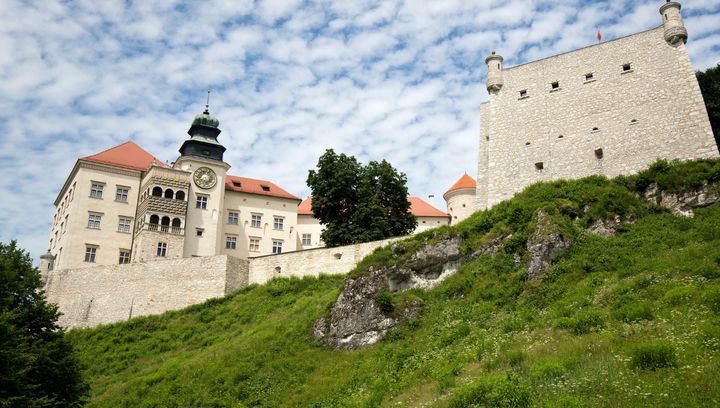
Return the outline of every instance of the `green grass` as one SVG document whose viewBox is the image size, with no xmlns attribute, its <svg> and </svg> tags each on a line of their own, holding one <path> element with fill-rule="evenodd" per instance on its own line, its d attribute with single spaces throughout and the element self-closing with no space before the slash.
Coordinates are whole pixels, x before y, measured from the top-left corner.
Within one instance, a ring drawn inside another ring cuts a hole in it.
<svg viewBox="0 0 720 408">
<path fill-rule="evenodd" d="M 695 187 L 716 176 L 717 163 L 703 161 L 686 164 L 658 164 L 644 175 L 612 181 L 599 177 L 534 185 L 490 211 L 478 212 L 460 225 L 419 234 L 394 249 L 382 248 L 364 260 L 352 274 L 363 274 L 369 267 L 395 263 L 411 255 L 421 244 L 448 234 L 463 235 L 467 254 L 497 235 L 513 233 L 504 251 L 493 258 L 483 256 L 463 263 L 456 274 L 431 291 L 413 290 L 402 294 L 380 293 L 378 301 L 389 310 L 398 310 L 408 298 L 424 303 L 422 315 L 393 330 L 378 344 L 358 351 L 333 351 L 311 340 L 312 322 L 326 314 L 343 285 L 344 277 L 279 279 L 180 311 L 91 329 L 73 330 L 68 334 L 83 363 L 92 388 L 91 407 L 352 407 L 403 406 L 466 407 L 471 406 L 532 407 L 702 407 L 720 404 L 720 205 L 698 210 L 694 219 L 679 218 L 640 201 L 632 192 L 664 176 L 668 186 L 682 190 L 684 176 Z M 577 241 L 540 282 L 526 280 L 526 262 L 516 263 L 513 254 L 526 258 L 523 248 L 537 209 L 542 209 Z M 640 219 L 616 237 L 604 238 L 582 232 L 593 220 L 614 215 L 635 215 Z"/>
</svg>

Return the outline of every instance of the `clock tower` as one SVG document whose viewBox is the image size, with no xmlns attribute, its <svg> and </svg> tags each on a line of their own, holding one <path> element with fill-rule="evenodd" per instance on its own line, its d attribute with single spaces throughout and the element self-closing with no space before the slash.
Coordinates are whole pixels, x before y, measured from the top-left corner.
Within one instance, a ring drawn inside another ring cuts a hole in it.
<svg viewBox="0 0 720 408">
<path fill-rule="evenodd" d="M 190 138 L 184 141 L 179 151 L 181 155 L 175 163 L 175 167 L 190 173 L 191 177 L 186 218 L 184 251 L 183 257 L 200 256 L 210 256 L 220 254 L 222 247 L 223 204 L 224 200 L 226 172 L 231 166 L 223 161 L 223 153 L 227 149 L 216 140 L 221 132 L 218 119 L 211 115 L 207 103 L 204 112 L 195 117 L 188 132 Z"/>
</svg>

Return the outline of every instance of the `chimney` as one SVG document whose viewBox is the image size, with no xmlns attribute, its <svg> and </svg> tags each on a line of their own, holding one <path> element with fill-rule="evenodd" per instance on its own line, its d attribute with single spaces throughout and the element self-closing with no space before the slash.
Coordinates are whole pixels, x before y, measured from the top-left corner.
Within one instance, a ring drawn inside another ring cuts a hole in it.
<svg viewBox="0 0 720 408">
<path fill-rule="evenodd" d="M 427 199 L 428 203 L 434 207 L 435 207 L 435 195 L 431 195 L 433 194 L 429 195 L 428 194 Z"/>
</svg>

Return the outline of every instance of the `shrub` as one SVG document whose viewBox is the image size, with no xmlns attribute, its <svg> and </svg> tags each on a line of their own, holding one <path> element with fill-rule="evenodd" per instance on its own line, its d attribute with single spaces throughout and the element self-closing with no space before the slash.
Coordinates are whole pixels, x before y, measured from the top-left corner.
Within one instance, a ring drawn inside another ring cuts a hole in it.
<svg viewBox="0 0 720 408">
<path fill-rule="evenodd" d="M 562 376 L 566 371 L 565 365 L 560 361 L 556 358 L 548 358 L 541 361 L 537 362 L 531 367 L 530 372 L 532 376 L 539 379 L 546 380 L 553 379 Z"/>
<path fill-rule="evenodd" d="M 650 342 L 636 345 L 631 351 L 631 364 L 634 368 L 650 370 L 655 370 L 659 368 L 672 367 L 676 366 L 675 348 L 671 345 L 663 342 Z"/>
<path fill-rule="evenodd" d="M 664 302 L 674 306 L 684 303 L 688 302 L 692 297 L 696 289 L 686 286 L 679 286 L 671 289 L 666 292 L 663 297 Z"/>
<path fill-rule="evenodd" d="M 594 331 L 598 330 L 604 326 L 603 319 L 598 312 L 591 310 L 584 311 L 580 311 L 570 318 L 566 317 L 558 319 L 555 325 L 555 329 L 570 329 L 574 334 L 579 335 L 585 334 Z"/>
<path fill-rule="evenodd" d="M 618 320 L 629 323 L 632 322 L 646 320 L 652 320 L 654 316 L 653 315 L 652 310 L 649 304 L 641 302 L 632 302 L 617 306 L 613 313 L 613 317 Z"/>
<path fill-rule="evenodd" d="M 389 314 L 393 312 L 395 308 L 392 297 L 390 293 L 386 291 L 381 291 L 376 295 L 375 300 L 379 307 L 381 312 L 385 314 Z"/>
<path fill-rule="evenodd" d="M 706 292 L 703 298 L 704 303 L 707 304 L 710 309 L 717 313 L 720 313 L 720 288 L 712 288 Z"/>
<path fill-rule="evenodd" d="M 500 408 L 517 408 L 530 406 L 531 400 L 531 391 L 525 380 L 515 373 L 508 373 L 504 376 L 500 376 L 486 377 L 461 387 L 450 397 L 448 406 L 452 408 L 466 408 L 472 406 L 488 406 Z"/>
</svg>

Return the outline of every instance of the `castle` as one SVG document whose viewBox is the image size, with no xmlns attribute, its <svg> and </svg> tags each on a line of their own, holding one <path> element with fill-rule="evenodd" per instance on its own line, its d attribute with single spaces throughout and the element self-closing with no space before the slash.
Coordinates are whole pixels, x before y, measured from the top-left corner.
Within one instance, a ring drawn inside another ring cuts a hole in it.
<svg viewBox="0 0 720 408">
<path fill-rule="evenodd" d="M 40 257 L 49 301 L 57 304 L 63 315 L 59 323 L 67 327 L 89 326 L 180 308 L 228 293 L 247 284 L 262 283 L 276 276 L 316 276 L 321 273 L 347 273 L 366 255 L 389 240 L 337 248 L 320 249 L 322 226 L 312 213 L 310 198 L 303 201 L 271 182 L 228 175 L 229 165 L 222 160 L 225 149 L 218 141 L 219 121 L 206 110 L 194 119 L 176 162 L 168 167 L 132 142 L 78 160 L 55 202 L 56 209 L 48 253 Z M 502 68 L 503 57 L 494 53 L 487 58 L 489 100 L 481 104 L 480 138 L 477 182 L 466 173 L 444 195 L 448 214 L 417 198 L 409 198 L 420 230 L 460 222 L 478 209 L 488 208 L 535 182 L 600 174 L 610 176 L 637 172 L 658 158 L 677 159 L 719 157 L 700 89 L 685 47 L 687 37 L 678 2 L 667 1 L 660 9 L 663 25 L 657 28 L 514 67 Z"/>
<path fill-rule="evenodd" d="M 180 148 L 180 157 L 171 165 L 166 165 L 132 141 L 127 142 L 96 154 L 78 159 L 55 201 L 55 211 L 47 254 L 41 255 L 41 271 L 218 255 L 223 254 L 243 259 L 321 247 L 322 224 L 312 214 L 310 199 L 303 201 L 270 181 L 228 175 L 229 165 L 222 160 L 225 148 L 218 140 L 220 122 L 206 110 L 195 117 L 188 131 L 189 137 Z M 450 216 L 417 197 L 410 197 L 411 211 L 417 217 L 418 225 L 415 232 L 450 223 Z"/>
<path fill-rule="evenodd" d="M 663 25 L 653 29 L 547 58 L 508 68 L 503 67 L 503 56 L 493 53 L 486 58 L 489 100 L 481 104 L 481 112 L 476 209 L 488 208 L 535 182 L 600 174 L 610 177 L 638 172 L 659 158 L 673 159 L 718 158 L 718 151 L 698 83 L 685 46 L 687 35 L 680 12 L 681 4 L 667 0 L 660 9 Z"/>
</svg>

